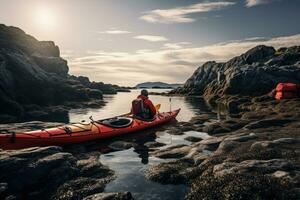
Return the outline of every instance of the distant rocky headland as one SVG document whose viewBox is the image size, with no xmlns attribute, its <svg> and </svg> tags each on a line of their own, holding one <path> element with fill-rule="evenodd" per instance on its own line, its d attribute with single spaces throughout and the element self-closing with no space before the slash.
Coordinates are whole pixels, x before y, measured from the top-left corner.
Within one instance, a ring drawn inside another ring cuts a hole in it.
<svg viewBox="0 0 300 200">
<path fill-rule="evenodd" d="M 183 85 L 184 84 L 172 84 L 161 82 L 146 82 L 138 84 L 134 87 L 137 88 L 146 88 L 161 89 L 168 89 L 177 88 Z"/>
<path fill-rule="evenodd" d="M 0 118 L 0 122 L 8 122 L 24 120 L 45 120 L 50 121 L 54 119 L 59 122 L 60 116 L 63 120 L 67 114 L 66 108 L 72 107 L 91 106 L 99 106 L 103 105 L 102 94 L 115 94 L 119 91 L 129 91 L 125 88 L 100 82 L 92 82 L 86 77 L 80 76 L 78 77 L 68 74 L 69 68 L 66 60 L 60 57 L 60 51 L 53 41 L 39 41 L 18 28 L 0 24 Z"/>
</svg>

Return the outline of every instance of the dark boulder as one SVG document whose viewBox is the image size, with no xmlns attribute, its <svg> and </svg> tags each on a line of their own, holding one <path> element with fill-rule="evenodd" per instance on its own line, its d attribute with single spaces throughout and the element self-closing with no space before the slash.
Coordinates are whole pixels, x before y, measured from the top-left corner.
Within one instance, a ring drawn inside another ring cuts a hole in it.
<svg viewBox="0 0 300 200">
<path fill-rule="evenodd" d="M 202 95 L 207 101 L 214 102 L 229 95 L 252 96 L 260 96 L 269 92 L 280 82 L 287 82 L 300 83 L 300 47 L 298 46 L 286 48 L 281 48 L 276 51 L 273 47 L 269 47 L 261 45 L 251 49 L 245 53 L 230 60 L 224 63 L 218 63 L 211 61 L 205 63 L 197 69 L 194 73 L 186 82 L 183 87 L 172 91 L 171 93 L 177 93 L 189 95 Z"/>
<path fill-rule="evenodd" d="M 4 151 L 0 151 L 0 170 L 5 173 L 0 173 L 0 195 L 1 199 L 10 199 L 8 198 L 20 199 L 84 199 L 83 198 L 96 193 L 103 192 L 106 183 L 113 179 L 113 172 L 105 166 L 103 166 L 99 160 L 100 153 L 91 156 L 87 159 L 83 158 L 80 160 L 69 153 L 63 152 L 61 148 L 52 146 L 53 147 L 44 147 L 42 148 L 36 147 L 20 150 Z"/>
</svg>

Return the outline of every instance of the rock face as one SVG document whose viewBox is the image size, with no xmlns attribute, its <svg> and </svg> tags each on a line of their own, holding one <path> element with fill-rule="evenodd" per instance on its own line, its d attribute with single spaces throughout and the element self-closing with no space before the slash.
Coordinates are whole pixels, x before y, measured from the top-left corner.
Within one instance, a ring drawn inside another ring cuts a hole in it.
<svg viewBox="0 0 300 200">
<path fill-rule="evenodd" d="M 32 148 L 14 151 L 0 151 L 0 170 L 5 173 L 0 174 L 0 199 L 60 199 L 62 200 L 81 199 L 97 193 L 103 192 L 105 185 L 114 178 L 114 173 L 105 166 L 103 166 L 99 160 L 100 154 L 95 152 L 93 155 L 89 155 L 84 156 L 79 159 L 67 152 L 63 152 L 61 148 L 52 146 L 40 148 L 36 147 Z"/>
<path fill-rule="evenodd" d="M 300 83 L 300 46 L 296 46 L 287 48 L 281 48 L 276 51 L 273 47 L 269 47 L 261 45 L 254 48 L 241 55 L 223 63 L 217 63 L 213 61 L 205 63 L 197 69 L 194 73 L 186 82 L 183 87 L 172 91 L 172 93 L 177 93 L 191 95 L 203 95 L 206 100 L 215 100 L 224 96 L 225 95 L 236 95 L 259 96 L 271 91 L 279 82 L 287 82 Z"/>
<path fill-rule="evenodd" d="M 36 110 L 31 106 L 28 109 L 28 105 L 47 106 L 60 105 L 69 102 L 88 101 L 92 99 L 102 99 L 102 93 L 117 93 L 112 85 L 102 83 L 90 82 L 87 77 L 76 77 L 68 74 L 69 68 L 66 60 L 61 58 L 59 48 L 51 41 L 39 41 L 18 28 L 14 27 L 10 27 L 0 24 L 0 108 L 2 117 L 0 117 L 0 121 L 5 122 L 5 120 L 10 118 L 6 116 L 13 116 L 18 119 L 24 117 L 28 111 Z"/>
</svg>

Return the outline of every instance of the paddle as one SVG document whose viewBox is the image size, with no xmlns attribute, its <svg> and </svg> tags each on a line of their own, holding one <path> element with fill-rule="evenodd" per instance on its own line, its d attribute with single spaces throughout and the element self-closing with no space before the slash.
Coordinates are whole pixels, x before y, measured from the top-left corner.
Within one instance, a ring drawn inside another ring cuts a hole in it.
<svg viewBox="0 0 300 200">
<path fill-rule="evenodd" d="M 157 112 L 159 112 L 160 108 L 161 108 L 161 104 L 157 104 L 155 107 Z"/>
</svg>

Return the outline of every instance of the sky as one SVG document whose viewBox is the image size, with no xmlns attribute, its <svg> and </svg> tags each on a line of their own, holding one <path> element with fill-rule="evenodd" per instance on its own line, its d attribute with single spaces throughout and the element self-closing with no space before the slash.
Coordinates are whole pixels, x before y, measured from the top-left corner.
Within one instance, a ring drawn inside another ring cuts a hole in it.
<svg viewBox="0 0 300 200">
<path fill-rule="evenodd" d="M 172 83 L 182 83 L 202 64 L 207 61 L 213 60 L 221 62 L 243 53 L 250 48 L 260 44 L 270 45 L 276 47 L 300 45 L 300 28 L 299 24 L 300 14 L 300 0 L 84 0 L 0 0 L 0 23 L 19 27 L 39 40 L 53 40 L 60 48 L 62 57 L 68 61 L 71 74 L 87 76 L 93 81 L 100 81 L 117 84 L 124 86 L 133 86 L 139 83 L 149 81 L 160 81 Z"/>
</svg>

